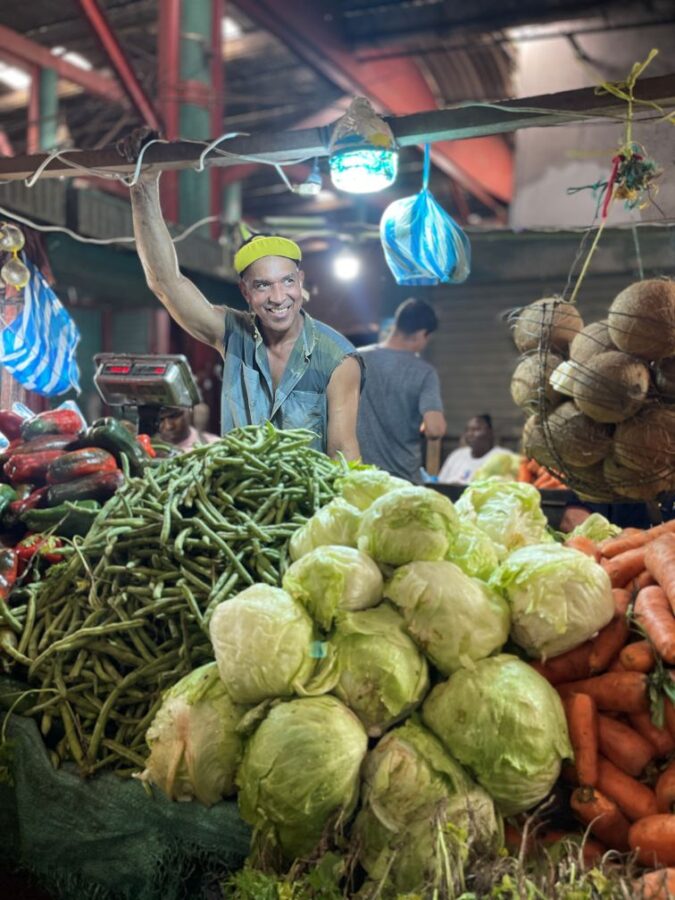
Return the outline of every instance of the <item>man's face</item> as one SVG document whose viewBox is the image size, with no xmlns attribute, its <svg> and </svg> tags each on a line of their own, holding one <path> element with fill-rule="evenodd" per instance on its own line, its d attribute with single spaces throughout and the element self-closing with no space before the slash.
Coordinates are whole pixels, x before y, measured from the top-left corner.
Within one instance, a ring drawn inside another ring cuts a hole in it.
<svg viewBox="0 0 675 900">
<path fill-rule="evenodd" d="M 492 430 L 483 419 L 476 417 L 468 420 L 465 430 L 465 440 L 468 447 L 473 451 L 475 455 L 482 455 L 492 448 L 493 442 Z"/>
<path fill-rule="evenodd" d="M 302 305 L 302 290 L 304 275 L 293 260 L 276 256 L 268 256 L 258 260 L 248 267 L 240 283 L 240 288 L 251 310 L 258 318 L 265 330 L 282 333 L 290 330 L 295 323 Z"/>
<path fill-rule="evenodd" d="M 190 421 L 190 411 L 187 409 L 179 410 L 168 410 L 160 414 L 159 433 L 162 439 L 169 443 L 176 444 L 180 443 L 186 439 L 189 435 Z"/>
</svg>

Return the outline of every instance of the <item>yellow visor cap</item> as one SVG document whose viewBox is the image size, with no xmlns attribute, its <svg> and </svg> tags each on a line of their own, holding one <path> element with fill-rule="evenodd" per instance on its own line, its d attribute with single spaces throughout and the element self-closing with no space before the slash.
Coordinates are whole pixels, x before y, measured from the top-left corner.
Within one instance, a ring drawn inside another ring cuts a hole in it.
<svg viewBox="0 0 675 900">
<path fill-rule="evenodd" d="M 267 236 L 261 235 L 255 237 L 240 248 L 234 257 L 234 269 L 240 275 L 249 265 L 266 256 L 276 256 L 285 257 L 298 262 L 302 259 L 302 253 L 300 247 L 292 240 L 278 236 Z"/>
</svg>

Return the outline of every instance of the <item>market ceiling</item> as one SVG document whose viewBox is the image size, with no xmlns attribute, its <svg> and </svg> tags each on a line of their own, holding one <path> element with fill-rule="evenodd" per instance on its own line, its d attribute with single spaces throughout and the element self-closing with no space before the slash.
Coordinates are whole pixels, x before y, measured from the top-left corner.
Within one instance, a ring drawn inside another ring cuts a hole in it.
<svg viewBox="0 0 675 900">
<path fill-rule="evenodd" d="M 595 29 L 616 29 L 672 18 L 671 4 L 658 0 L 649 5 L 614 2 L 594 4 L 578 0 L 475 0 L 470 4 L 441 0 L 315 0 L 310 4 L 296 0 L 239 0 L 227 3 L 222 49 L 226 68 L 222 129 L 266 133 L 327 125 L 343 112 L 347 95 L 366 94 L 380 111 L 403 116 L 467 101 L 491 101 L 513 96 L 514 45 L 520 38 L 511 29 L 526 25 L 572 34 Z M 174 0 L 67 0 L 58 4 L 42 0 L 0 9 L 0 61 L 24 71 L 34 62 L 45 66 L 44 49 L 63 48 L 54 64 L 60 68 L 60 135 L 65 144 L 84 149 L 101 148 L 153 116 L 153 99 L 160 93 L 157 53 L 160 8 L 170 6 Z M 512 159 L 509 137 L 493 134 L 435 143 L 433 191 L 451 211 L 464 219 L 471 215 L 492 219 L 511 199 Z M 282 211 L 286 214 L 321 211 L 308 200 L 288 194 L 270 168 L 249 165 L 231 169 L 227 179 L 246 178 L 245 214 L 255 217 Z M 7 147 L 17 154 L 26 150 L 26 120 L 30 95 L 25 85 L 0 89 L 0 109 Z M 419 189 L 420 158 L 412 148 L 405 155 L 395 195 L 403 196 Z M 106 16 L 120 53 L 96 36 L 91 18 L 97 6 Z M 340 197 L 324 206 L 343 217 L 365 216 L 362 202 Z M 67 68 L 83 59 L 91 68 L 72 81 Z M 66 52 L 80 55 L 80 60 L 68 61 Z"/>
</svg>

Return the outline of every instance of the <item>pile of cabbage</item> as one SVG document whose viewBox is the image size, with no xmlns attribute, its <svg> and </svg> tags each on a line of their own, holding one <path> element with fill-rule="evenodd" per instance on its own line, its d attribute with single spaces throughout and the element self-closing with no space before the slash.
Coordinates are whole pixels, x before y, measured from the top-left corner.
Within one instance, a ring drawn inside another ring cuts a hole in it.
<svg viewBox="0 0 675 900">
<path fill-rule="evenodd" d="M 215 660 L 173 686 L 147 735 L 150 754 L 142 779 L 160 787 L 169 797 L 212 803 L 236 794 L 242 817 L 253 827 L 254 857 L 284 868 L 333 841 L 357 859 L 366 877 L 394 895 L 442 888 L 473 855 L 497 854 L 502 844 L 502 818 L 531 809 L 548 795 L 571 751 L 560 696 L 526 661 L 556 656 L 590 637 L 612 619 L 614 606 L 608 575 L 592 558 L 556 543 L 549 533 L 536 490 L 531 485 L 493 481 L 471 484 L 456 505 L 434 490 L 412 486 L 375 469 L 354 469 L 337 482 L 340 494 L 297 531 L 290 542 L 291 563 L 278 587 L 258 583 L 217 606 L 208 624 Z"/>
</svg>

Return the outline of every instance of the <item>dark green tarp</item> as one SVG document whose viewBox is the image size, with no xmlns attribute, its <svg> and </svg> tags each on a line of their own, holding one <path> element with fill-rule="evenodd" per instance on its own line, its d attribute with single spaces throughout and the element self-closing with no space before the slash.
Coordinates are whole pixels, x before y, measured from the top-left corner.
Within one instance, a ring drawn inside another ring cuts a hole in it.
<svg viewBox="0 0 675 900">
<path fill-rule="evenodd" d="M 1 748 L 0 775 L 0 862 L 18 864 L 29 871 L 61 900 L 197 900 L 201 895 L 200 876 L 210 871 L 219 872 L 240 867 L 248 851 L 250 832 L 239 816 L 236 802 L 222 802 L 208 809 L 197 803 L 172 803 L 156 790 L 150 798 L 141 783 L 106 773 L 84 782 L 69 766 L 54 771 L 34 721 L 13 715 L 5 728 L 7 741 Z"/>
</svg>

